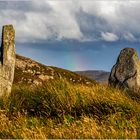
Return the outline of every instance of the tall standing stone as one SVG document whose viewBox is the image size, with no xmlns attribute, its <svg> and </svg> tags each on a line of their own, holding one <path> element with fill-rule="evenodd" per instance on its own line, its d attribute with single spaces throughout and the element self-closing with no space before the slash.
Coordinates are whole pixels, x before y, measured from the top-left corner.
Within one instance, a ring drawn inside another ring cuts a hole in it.
<svg viewBox="0 0 140 140">
<path fill-rule="evenodd" d="M 109 79 L 109 84 L 116 87 L 117 86 L 127 89 L 133 89 L 135 90 L 140 88 L 140 63 L 136 50 L 132 48 L 127 48 L 123 49 L 120 53 L 120 55 L 119 55 L 116 63 L 113 67 L 111 71 L 111 73 Z"/>
<path fill-rule="evenodd" d="M 1 53 L 0 62 L 1 60 L 0 67 L 0 97 L 4 95 L 8 96 L 11 91 L 13 81 L 14 77 L 15 61 L 16 60 L 15 53 L 15 31 L 12 25 L 5 25 L 4 27 L 3 25 L 2 34 Z"/>
</svg>

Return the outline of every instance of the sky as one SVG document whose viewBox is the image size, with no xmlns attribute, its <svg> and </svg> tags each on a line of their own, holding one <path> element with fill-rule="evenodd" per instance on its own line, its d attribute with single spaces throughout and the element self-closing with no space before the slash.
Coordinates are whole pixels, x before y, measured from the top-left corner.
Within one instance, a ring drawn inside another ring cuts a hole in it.
<svg viewBox="0 0 140 140">
<path fill-rule="evenodd" d="M 74 71 L 83 70 L 101 70 L 110 71 L 112 67 L 116 62 L 117 57 L 122 49 L 127 47 L 131 47 L 136 49 L 140 56 L 140 1 L 138 0 L 9 0 L 4 1 L 0 0 L 0 27 L 6 24 L 12 24 L 16 31 L 16 52 L 21 55 L 32 58 L 37 61 L 46 65 L 50 65 Z"/>
</svg>

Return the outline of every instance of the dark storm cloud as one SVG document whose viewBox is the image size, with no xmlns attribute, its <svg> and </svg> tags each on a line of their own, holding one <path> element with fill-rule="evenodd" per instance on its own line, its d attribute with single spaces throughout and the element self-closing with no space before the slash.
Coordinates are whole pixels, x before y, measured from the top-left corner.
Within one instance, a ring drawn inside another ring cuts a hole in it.
<svg viewBox="0 0 140 140">
<path fill-rule="evenodd" d="M 76 15 L 77 18 L 76 18 L 79 25 L 81 31 L 87 39 L 90 39 L 94 41 L 94 40 L 96 41 L 100 39 L 101 39 L 101 32 L 106 32 L 110 31 L 110 28 L 107 26 L 109 26 L 105 19 L 102 18 L 95 15 L 91 15 L 91 14 L 85 12 L 81 9 Z"/>
<path fill-rule="evenodd" d="M 33 1 L 27 0 L 18 0 L 14 1 L 8 0 L 6 1 L 0 1 L 0 10 L 5 10 L 9 9 L 14 10 L 18 12 L 19 11 L 27 12 L 32 11 L 36 11 L 40 12 L 38 11 L 43 12 L 41 11 L 46 12 L 52 11 L 51 10 L 51 6 L 50 8 L 49 4 L 46 3 L 46 5 L 40 5 L 42 6 L 38 5 L 37 7 L 36 3 L 35 5 Z"/>
<path fill-rule="evenodd" d="M 139 42 L 140 38 L 140 27 L 139 29 L 140 22 L 140 18 L 139 14 L 140 10 L 140 2 L 138 1 L 106 1 L 77 0 L 77 1 L 72 0 L 68 1 L 52 0 L 30 0 L 26 1 L 0 1 L 0 25 L 7 24 L 12 24 L 15 26 L 17 33 L 17 42 L 21 42 L 32 43 L 42 42 L 50 40 L 55 40 L 59 41 L 64 40 L 75 40 L 83 42 L 88 42 L 101 41 L 112 42 L 122 40 L 135 42 L 135 41 Z"/>
</svg>

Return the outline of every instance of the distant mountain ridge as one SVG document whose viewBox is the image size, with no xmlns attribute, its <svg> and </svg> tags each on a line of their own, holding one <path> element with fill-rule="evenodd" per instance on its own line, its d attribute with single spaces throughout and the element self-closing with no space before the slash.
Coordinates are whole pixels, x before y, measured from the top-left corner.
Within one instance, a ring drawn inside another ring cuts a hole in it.
<svg viewBox="0 0 140 140">
<path fill-rule="evenodd" d="M 84 76 L 89 77 L 87 78 L 93 79 L 99 82 L 108 82 L 108 77 L 109 79 L 110 72 L 99 70 L 88 70 L 84 71 L 76 71 L 76 73 L 81 75 Z"/>
</svg>

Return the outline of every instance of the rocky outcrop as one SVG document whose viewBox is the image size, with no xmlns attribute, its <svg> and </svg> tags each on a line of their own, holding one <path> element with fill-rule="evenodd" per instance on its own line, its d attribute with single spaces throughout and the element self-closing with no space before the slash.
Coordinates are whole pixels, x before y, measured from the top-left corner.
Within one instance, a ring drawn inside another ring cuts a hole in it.
<svg viewBox="0 0 140 140">
<path fill-rule="evenodd" d="M 0 67 L 0 97 L 4 95 L 4 94 L 7 95 L 11 92 L 12 85 L 14 77 L 15 61 L 16 60 L 15 57 L 15 31 L 12 25 L 6 25 L 4 26 L 3 27 L 2 36 L 1 53 L 0 62 L 1 60 Z"/>
<path fill-rule="evenodd" d="M 127 89 L 131 89 L 135 90 L 140 88 L 140 64 L 138 56 L 136 50 L 132 48 L 127 48 L 123 49 L 120 53 L 120 55 L 119 55 L 116 63 L 113 67 L 111 71 L 111 73 L 109 79 L 109 84 L 116 87 L 117 86 Z"/>
<path fill-rule="evenodd" d="M 54 74 L 54 70 L 52 68 L 44 66 L 45 65 L 40 64 L 37 62 L 32 60 L 32 59 L 17 55 L 16 56 L 15 73 L 14 83 L 19 84 L 17 83 L 28 85 L 37 85 L 42 84 L 42 83 L 51 79 L 53 79 Z"/>
</svg>

